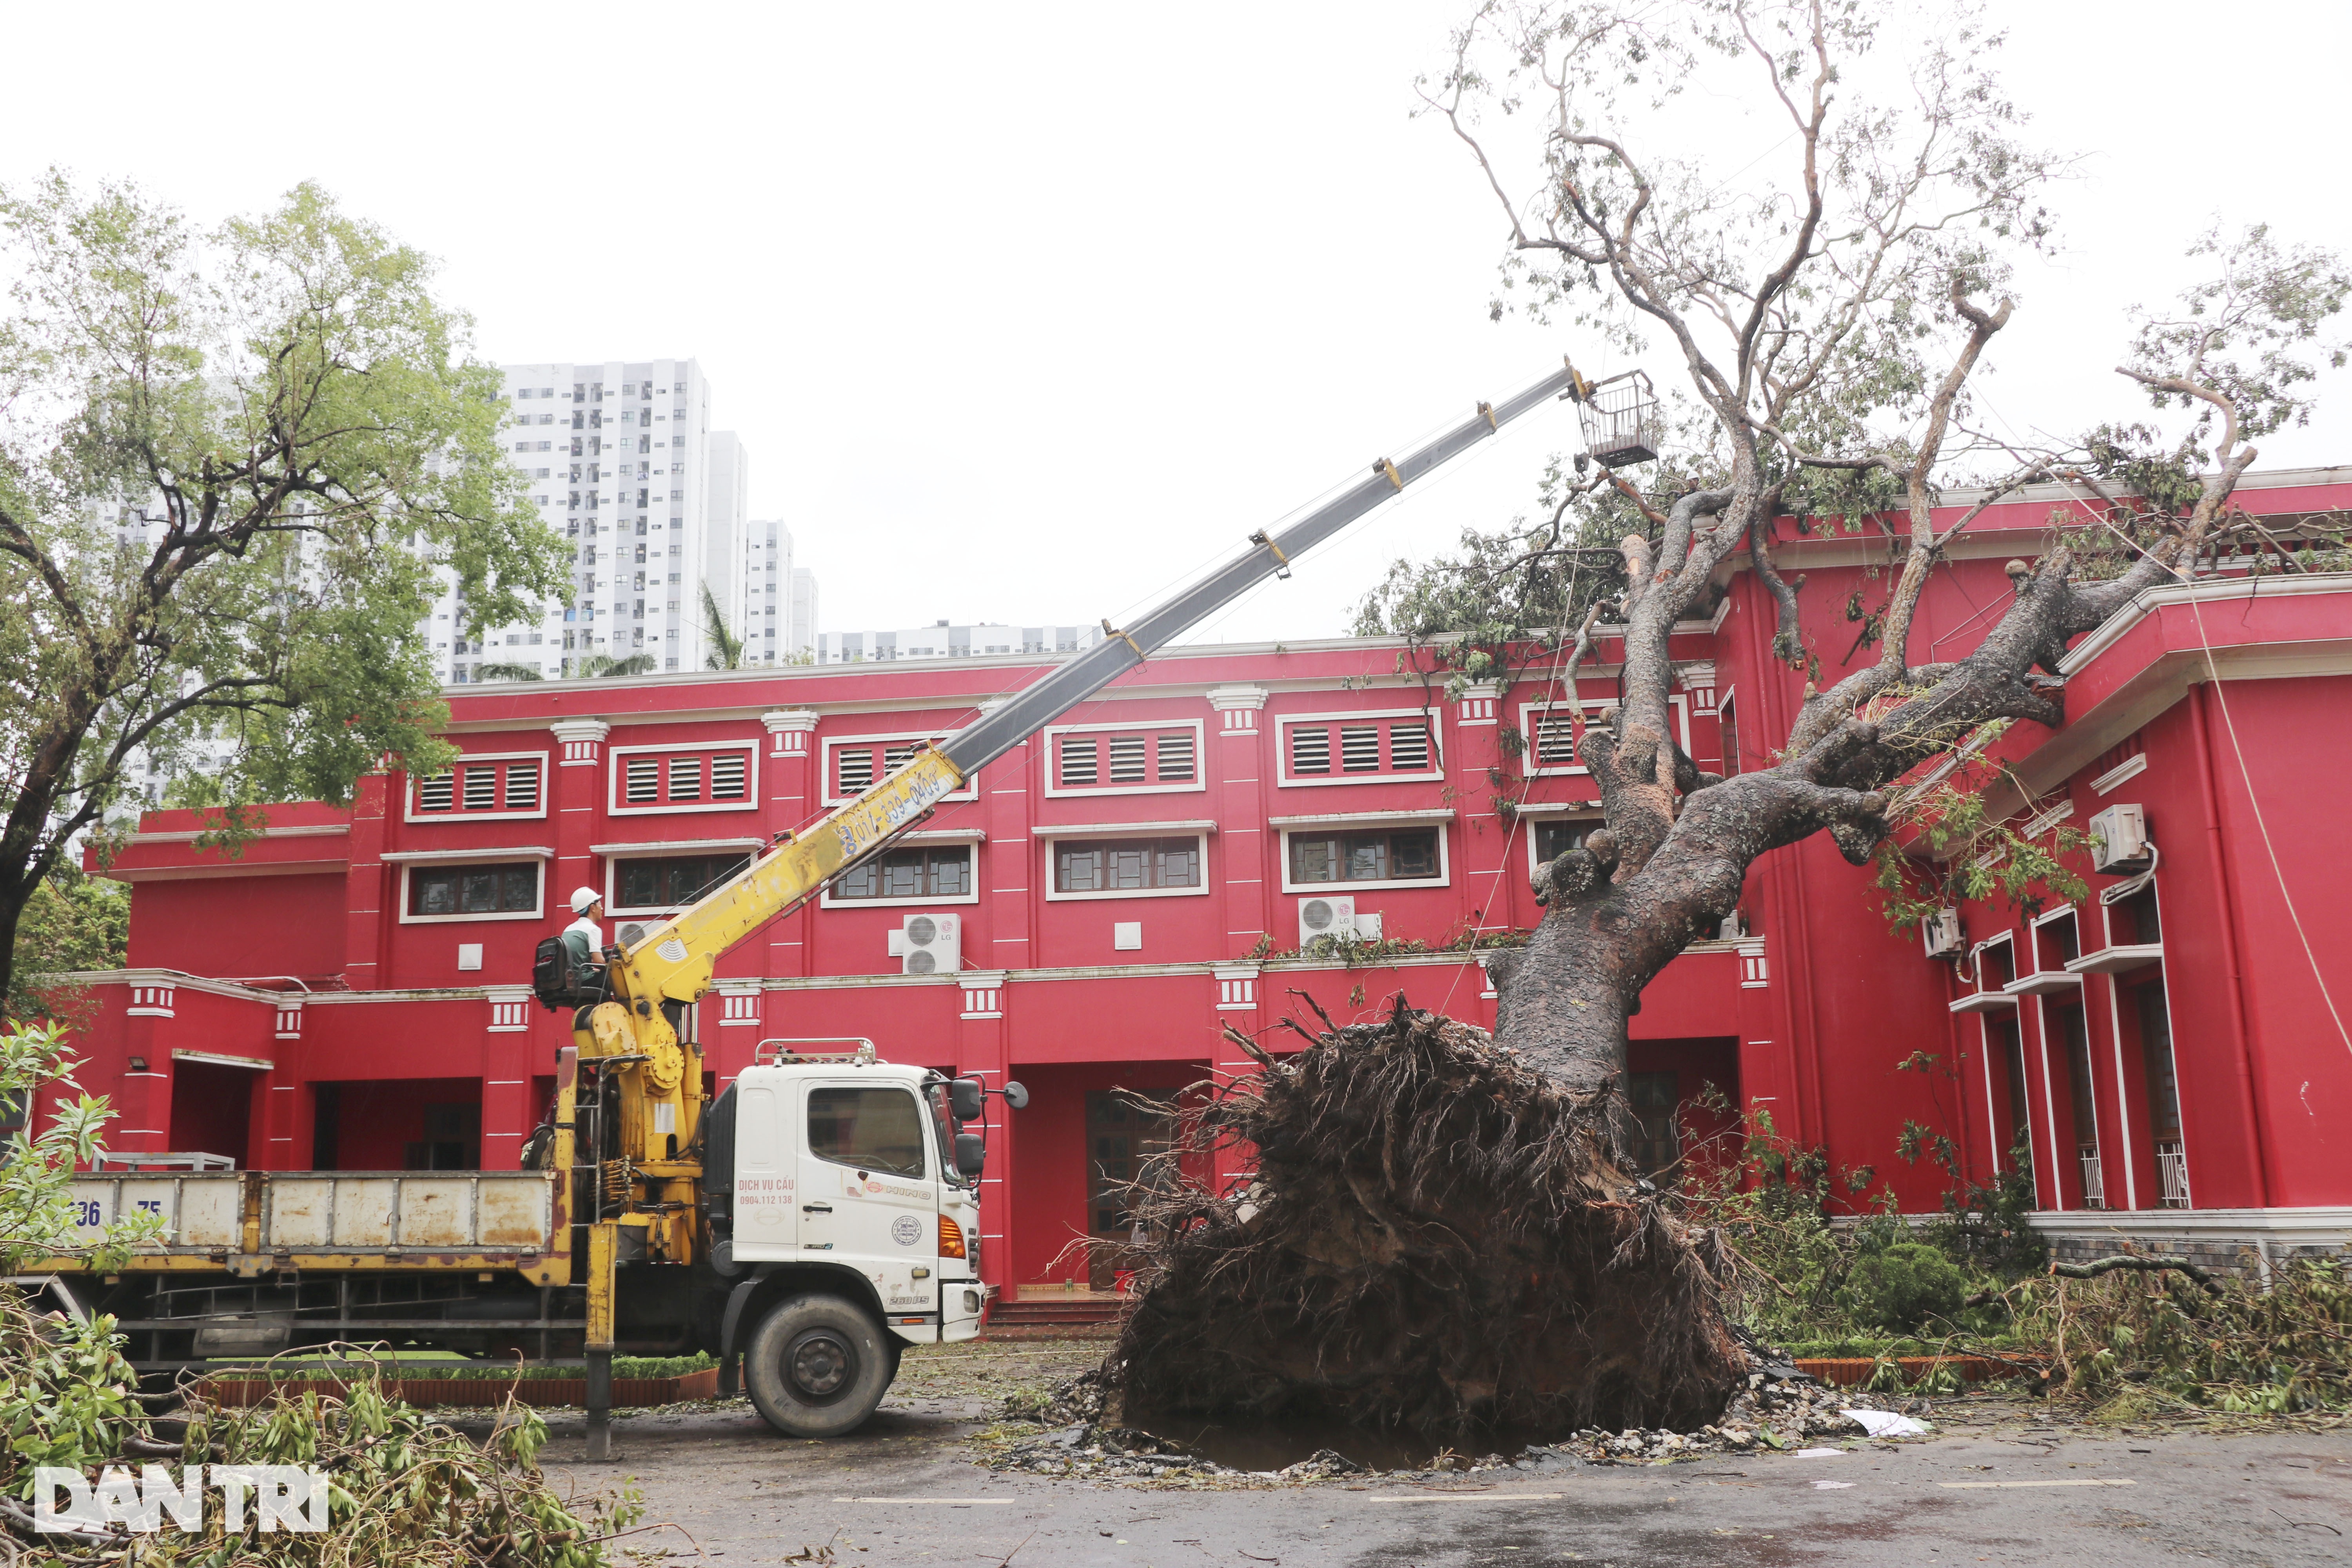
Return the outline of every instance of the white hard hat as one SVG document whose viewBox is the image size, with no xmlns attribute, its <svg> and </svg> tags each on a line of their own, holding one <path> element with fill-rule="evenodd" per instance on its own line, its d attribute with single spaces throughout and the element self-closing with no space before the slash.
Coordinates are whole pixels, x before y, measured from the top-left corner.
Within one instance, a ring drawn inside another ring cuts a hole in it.
<svg viewBox="0 0 2352 1568">
<path fill-rule="evenodd" d="M 571 907 L 575 913 L 583 913 L 602 900 L 602 894 L 593 887 L 583 886 L 575 890 L 570 900 Z"/>
</svg>

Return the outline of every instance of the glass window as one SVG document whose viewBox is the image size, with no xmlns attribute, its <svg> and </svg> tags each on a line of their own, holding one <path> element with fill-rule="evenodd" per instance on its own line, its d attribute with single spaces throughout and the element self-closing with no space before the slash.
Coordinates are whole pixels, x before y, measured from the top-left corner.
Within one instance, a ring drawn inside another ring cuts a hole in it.
<svg viewBox="0 0 2352 1568">
<path fill-rule="evenodd" d="M 742 871 L 751 863 L 748 854 L 721 854 L 620 860 L 615 867 L 616 907 L 625 909 L 681 908 L 692 904 L 723 882 Z"/>
<path fill-rule="evenodd" d="M 1571 820 L 1538 822 L 1534 829 L 1535 854 L 1538 863 L 1547 863 L 1582 845 L 1588 835 L 1603 826 L 1599 818 L 1580 818 Z"/>
<path fill-rule="evenodd" d="M 968 845 L 915 847 L 891 850 L 853 868 L 835 882 L 831 895 L 836 901 L 853 900 L 929 899 L 970 896 L 973 884 L 973 846 Z"/>
<path fill-rule="evenodd" d="M 538 909 L 540 864 L 535 862 L 413 867 L 409 876 L 407 911 L 411 916 L 440 916 L 467 914 L 531 913 Z"/>
<path fill-rule="evenodd" d="M 1128 840 L 1064 840 L 1055 846 L 1055 890 L 1062 892 L 1142 891 L 1202 886 L 1201 840 L 1195 837 Z"/>
<path fill-rule="evenodd" d="M 920 1114 L 914 1094 L 898 1088 L 819 1088 L 810 1089 L 808 1103 L 808 1148 L 815 1157 L 864 1170 L 879 1170 L 919 1180 L 926 1171 Z"/>
<path fill-rule="evenodd" d="M 1441 876 L 1438 827 L 1427 826 L 1349 834 L 1292 833 L 1288 837 L 1290 877 L 1293 886 L 1334 885 L 1364 881 L 1436 879 Z"/>
</svg>

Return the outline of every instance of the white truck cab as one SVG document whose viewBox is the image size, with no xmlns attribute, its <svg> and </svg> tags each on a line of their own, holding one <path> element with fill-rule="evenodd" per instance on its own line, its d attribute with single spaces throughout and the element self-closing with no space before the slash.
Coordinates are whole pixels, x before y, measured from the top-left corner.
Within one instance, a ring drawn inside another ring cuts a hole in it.
<svg viewBox="0 0 2352 1568">
<path fill-rule="evenodd" d="M 965 1341 L 979 1335 L 985 1293 L 979 1278 L 981 1136 L 960 1129 L 979 1117 L 983 1091 L 976 1081 L 877 1061 L 869 1042 L 850 1054 L 799 1055 L 770 1047 L 816 1042 L 767 1042 L 710 1110 L 707 1188 L 714 1268 L 732 1284 L 720 1336 L 727 1352 L 742 1355 L 745 1386 L 765 1419 L 791 1436 L 827 1436 L 852 1429 L 872 1413 L 895 1373 L 903 1344 Z M 998 1091 L 1011 1105 L 1026 1102 L 1017 1084 Z"/>
</svg>

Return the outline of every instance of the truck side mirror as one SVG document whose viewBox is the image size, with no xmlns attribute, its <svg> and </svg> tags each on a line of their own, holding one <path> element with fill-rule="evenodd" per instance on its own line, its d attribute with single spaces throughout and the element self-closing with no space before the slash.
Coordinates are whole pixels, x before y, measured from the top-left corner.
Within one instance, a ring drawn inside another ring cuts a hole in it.
<svg viewBox="0 0 2352 1568">
<path fill-rule="evenodd" d="M 956 1168 L 959 1175 L 968 1180 L 978 1178 L 982 1173 L 985 1158 L 985 1142 L 979 1133 L 963 1132 L 956 1134 L 954 1155 Z"/>
<path fill-rule="evenodd" d="M 981 1120 L 982 1112 L 982 1086 L 979 1081 L 970 1079 L 956 1079 L 949 1086 L 951 1115 L 959 1121 L 969 1122 Z"/>
<path fill-rule="evenodd" d="M 1029 1097 L 1024 1086 L 1017 1081 L 1009 1081 L 1003 1092 L 1007 1107 L 1015 1111 L 1025 1109 L 1029 1102 Z"/>
</svg>

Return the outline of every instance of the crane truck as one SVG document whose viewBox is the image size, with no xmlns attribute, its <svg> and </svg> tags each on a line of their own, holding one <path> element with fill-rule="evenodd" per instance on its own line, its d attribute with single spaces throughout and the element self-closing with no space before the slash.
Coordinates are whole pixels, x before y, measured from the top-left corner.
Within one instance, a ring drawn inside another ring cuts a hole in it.
<svg viewBox="0 0 2352 1568">
<path fill-rule="evenodd" d="M 589 1458 L 607 1457 L 614 1355 L 710 1352 L 778 1432 L 815 1438 L 851 1431 L 878 1406 L 906 1345 L 971 1340 L 982 1331 L 980 1188 L 990 1099 L 1017 1110 L 1024 1091 L 882 1061 L 869 1040 L 765 1041 L 724 1091 L 705 1101 L 702 1050 L 684 1024 L 728 951 L 912 828 L 974 774 L 1202 620 L 1431 471 L 1549 399 L 1580 398 L 1584 384 L 1567 366 L 1360 478 L 1122 628 L 1117 627 L 852 799 L 780 840 L 688 909 L 613 950 L 600 971 L 581 976 L 544 960 L 533 982 L 547 1005 L 572 1011 L 572 1043 L 559 1047 L 553 1107 L 517 1172 L 412 1173 L 101 1170 L 76 1177 L 77 1241 L 98 1244 L 119 1217 L 149 1214 L 152 1235 L 123 1258 L 77 1248 L 37 1266 L 79 1310 L 112 1313 L 142 1374 L 352 1342 L 382 1342 L 512 1359 L 585 1361 Z"/>
</svg>

